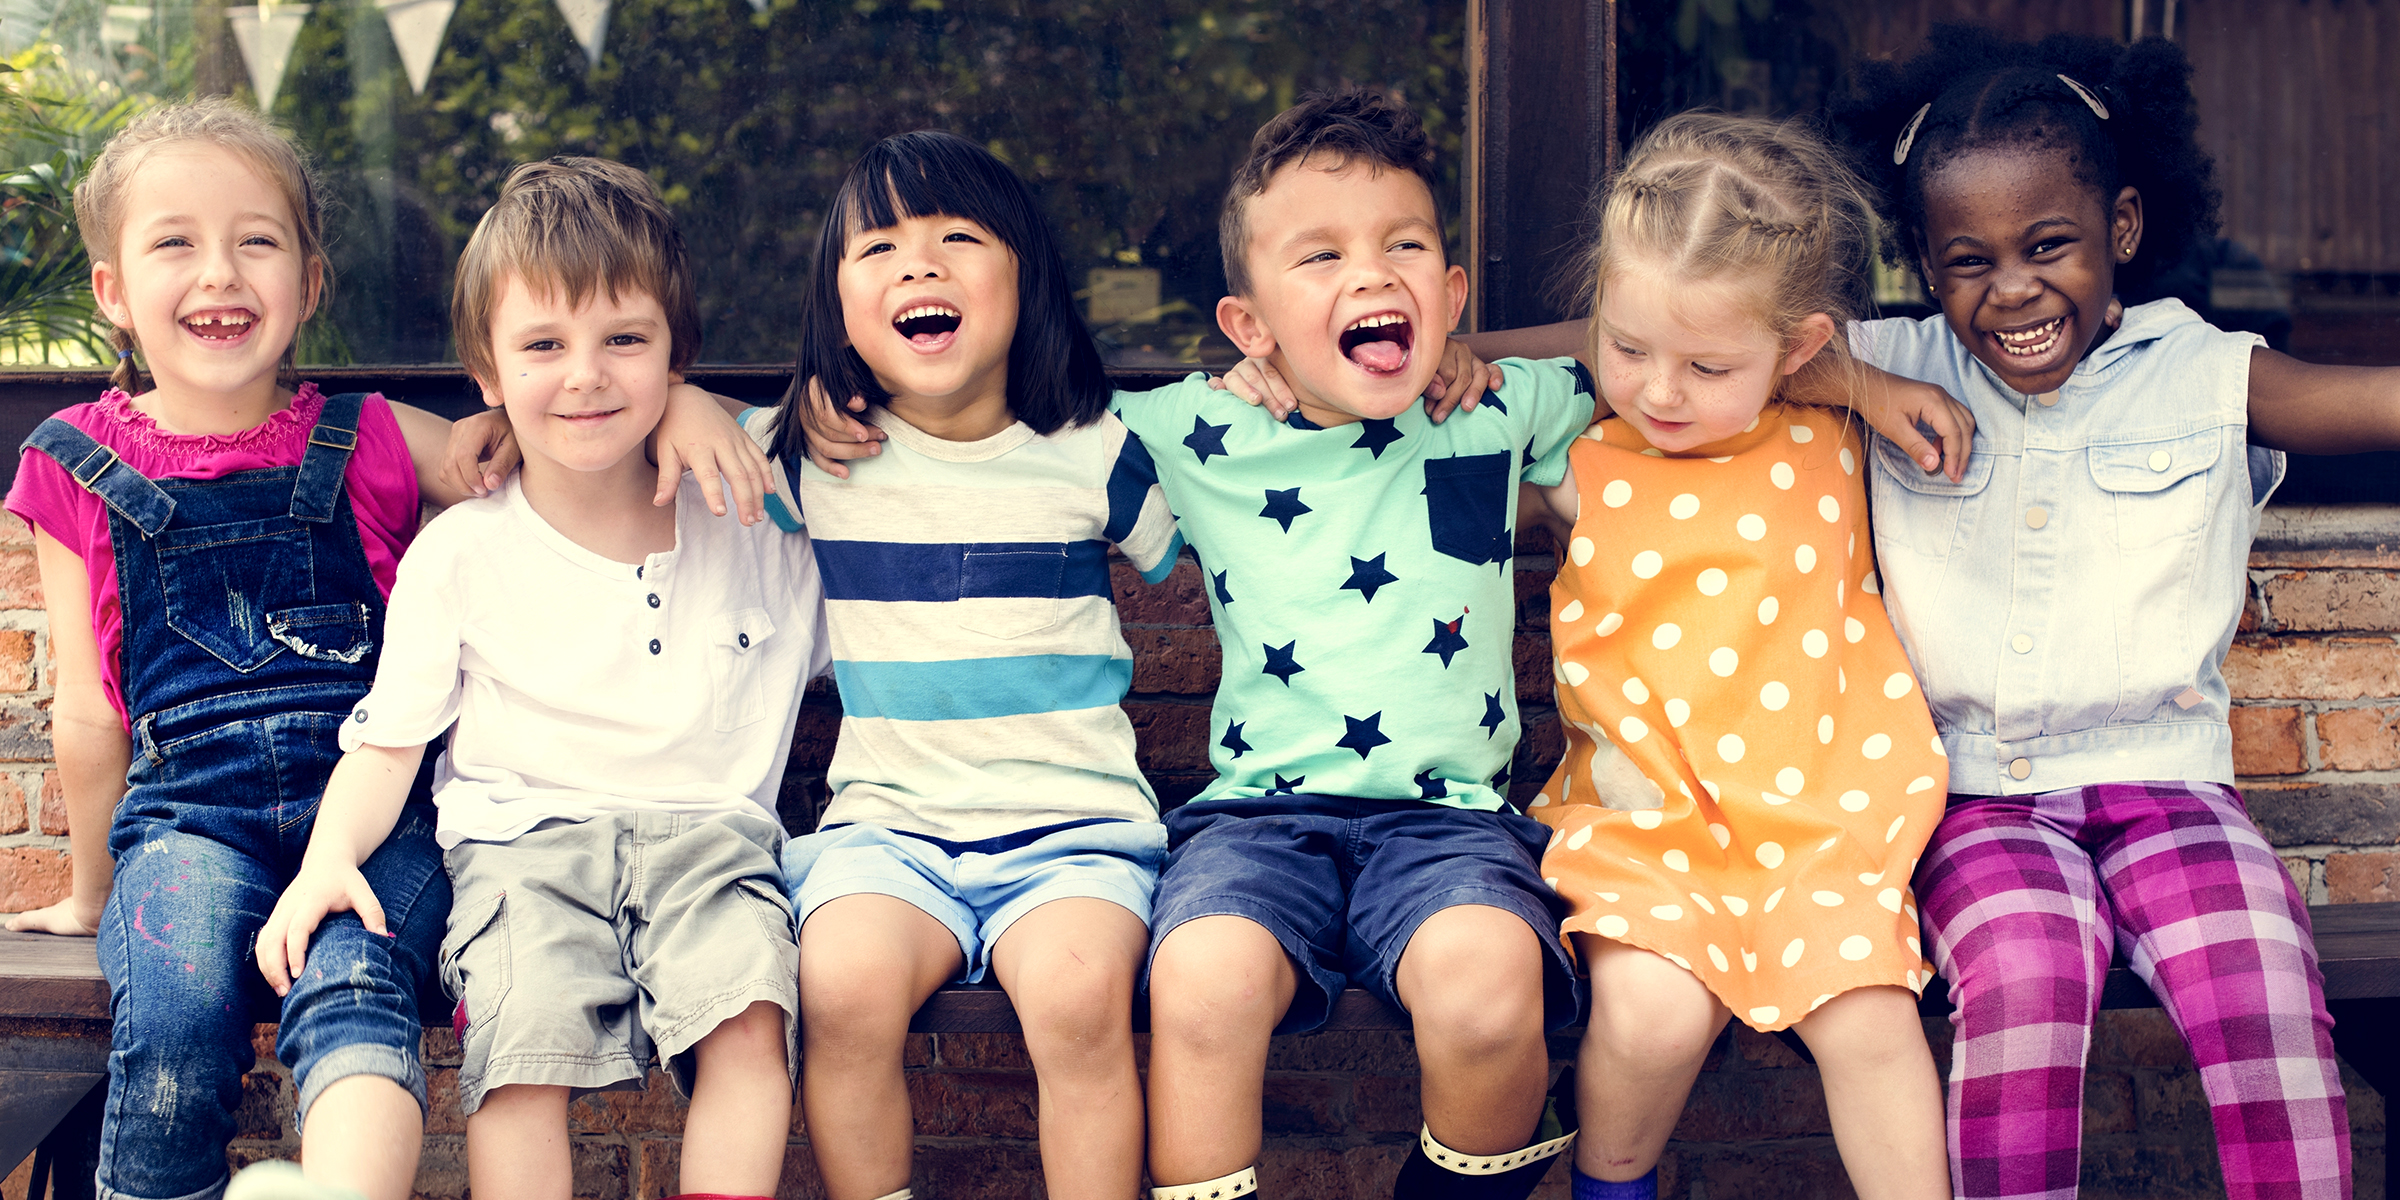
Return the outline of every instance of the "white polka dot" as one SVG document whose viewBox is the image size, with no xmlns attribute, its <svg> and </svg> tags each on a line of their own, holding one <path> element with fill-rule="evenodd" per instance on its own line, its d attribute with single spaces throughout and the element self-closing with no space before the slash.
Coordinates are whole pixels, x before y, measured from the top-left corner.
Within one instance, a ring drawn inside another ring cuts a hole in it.
<svg viewBox="0 0 2400 1200">
<path fill-rule="evenodd" d="M 1712 943 L 1706 946 L 1706 951 L 1713 966 L 1721 973 L 1730 971 L 1731 967 L 1728 959 L 1719 947 Z"/>
<path fill-rule="evenodd" d="M 1595 923 L 1595 931 L 1606 938 L 1622 938 L 1630 931 L 1630 923 L 1626 918 L 1615 914 L 1601 916 Z"/>
<path fill-rule="evenodd" d="M 1621 614 L 1613 612 L 1603 617 L 1595 627 L 1595 635 L 1602 637 L 1606 637 L 1612 634 L 1623 625 L 1623 619 Z"/>
<path fill-rule="evenodd" d="M 1732 461 L 1732 456 L 1710 456 L 1707 461 L 1714 464 L 1723 464 Z"/>
<path fill-rule="evenodd" d="M 1795 483 L 1795 473 L 1788 463 L 1778 461 L 1770 469 L 1770 477 L 1773 485 L 1779 489 L 1789 490 Z"/>
<path fill-rule="evenodd" d="M 1620 898 L 1619 894 L 1614 892 L 1597 892 L 1594 894 L 1604 901 L 1610 903 L 1616 903 Z"/>
<path fill-rule="evenodd" d="M 1532 807 L 1541 807 L 1551 805 L 1552 799 L 1545 793 L 1539 793 L 1533 802 Z"/>
<path fill-rule="evenodd" d="M 1906 696 L 1912 689 L 1914 685 L 1912 677 L 1907 672 L 1896 672 L 1888 677 L 1884 686 L 1884 692 L 1888 699 L 1896 699 Z"/>
<path fill-rule="evenodd" d="M 1838 843 L 1839 839 L 1838 833 L 1836 836 L 1827 838 L 1818 848 L 1818 853 L 1831 848 Z"/>
<path fill-rule="evenodd" d="M 1679 793 L 1687 799 L 1693 798 L 1688 784 L 1681 780 L 1678 780 L 1676 785 Z"/>
<path fill-rule="evenodd" d="M 1770 711 L 1781 711 L 1788 703 L 1790 699 L 1789 688 L 1780 682 L 1772 681 L 1762 687 L 1759 698 L 1761 705 Z"/>
<path fill-rule="evenodd" d="M 1805 444 L 1813 440 L 1814 434 L 1813 429 L 1803 425 L 1794 424 L 1787 426 L 1790 437 L 1796 443 Z"/>
<path fill-rule="evenodd" d="M 1681 635 L 1680 627 L 1672 623 L 1662 623 L 1654 631 L 1652 638 L 1654 647 L 1663 650 L 1672 648 L 1680 641 Z"/>
<path fill-rule="evenodd" d="M 1684 912 L 1680 906 L 1670 904 L 1654 906 L 1649 910 L 1649 915 L 1655 919 L 1662 921 L 1677 921 L 1683 918 Z"/>
<path fill-rule="evenodd" d="M 1855 644 L 1861 641 L 1865 635 L 1866 629 L 1863 623 L 1854 617 L 1845 618 L 1844 635 L 1848 643 Z"/>
<path fill-rule="evenodd" d="M 1772 596 L 1767 596 L 1760 601 L 1757 612 L 1759 621 L 1763 625 L 1771 625 L 1777 617 L 1779 610 L 1778 600 Z"/>
<path fill-rule="evenodd" d="M 1878 733 L 1869 737 L 1862 745 L 1861 752 L 1868 760 L 1879 760 L 1887 755 L 1891 749 L 1891 739 L 1886 734 Z"/>
<path fill-rule="evenodd" d="M 1755 541 L 1762 540 L 1766 533 L 1766 525 L 1764 519 L 1756 514 L 1745 514 L 1738 519 L 1736 525 L 1737 533 L 1746 540 Z"/>
<path fill-rule="evenodd" d="M 1805 789 L 1805 774 L 1796 768 L 1787 767 L 1778 771 L 1776 781 L 1778 790 L 1796 796 Z"/>
<path fill-rule="evenodd" d="M 1846 583 L 1837 580 L 1836 593 L 1837 607 L 1841 606 L 1845 603 Z"/>
<path fill-rule="evenodd" d="M 1572 687 L 1581 687 L 1589 677 L 1589 670 L 1577 661 L 1566 660 L 1561 663 L 1561 672 L 1565 681 Z"/>
<path fill-rule="evenodd" d="M 1650 694 L 1645 684 L 1637 677 L 1628 677 L 1622 686 L 1622 691 L 1628 701 L 1638 705 L 1648 702 Z"/>
<path fill-rule="evenodd" d="M 1813 1012 L 1824 1004 L 1832 999 L 1834 994 L 1829 993 L 1820 995 L 1810 1004 L 1810 1012 Z"/>
<path fill-rule="evenodd" d="M 1630 570 L 1637 578 L 1646 579 L 1654 578 L 1663 568 L 1663 557 L 1655 550 L 1646 550 L 1636 554 L 1630 563 Z"/>
<path fill-rule="evenodd" d="M 1756 1026 L 1774 1025 L 1780 1018 L 1780 1009 L 1775 1006 L 1762 1006 L 1751 1009 L 1749 1013 L 1750 1023 Z"/>
<path fill-rule="evenodd" d="M 1912 954 L 1917 954 L 1921 956 L 1922 950 L 1919 940 L 1914 936 L 1909 936 L 1904 939 Z"/>
<path fill-rule="evenodd" d="M 1920 776 L 1911 782 L 1906 789 L 1907 793 L 1912 795 L 1936 787 L 1936 781 L 1931 776 Z"/>
<path fill-rule="evenodd" d="M 1556 877 L 1546 877 L 1544 881 L 1546 885 L 1550 887 L 1555 891 L 1558 885 L 1559 881 Z"/>
<path fill-rule="evenodd" d="M 1840 505 L 1837 499 L 1829 494 L 1820 497 L 1817 508 L 1821 518 L 1828 522 L 1837 522 L 1840 517 Z"/>
<path fill-rule="evenodd" d="M 1810 897 L 1817 904 L 1824 907 L 1840 907 L 1844 902 L 1844 897 L 1838 892 L 1827 890 L 1815 890 Z"/>
<path fill-rule="evenodd" d="M 1721 787 L 1713 781 L 1701 780 L 1701 786 L 1710 796 L 1713 801 L 1721 801 Z"/>
<path fill-rule="evenodd" d="M 1905 822 L 1905 815 L 1896 817 L 1887 830 L 1885 838 L 1887 845 L 1896 839 Z"/>
<path fill-rule="evenodd" d="M 1803 939 L 1794 938 L 1785 948 L 1781 956 L 1782 965 L 1787 969 L 1796 965 L 1805 954 L 1805 943 Z"/>
<path fill-rule="evenodd" d="M 1726 590 L 1729 581 L 1726 572 L 1717 568 L 1710 568 L 1701 572 L 1697 578 L 1697 588 L 1703 595 L 1714 596 L 1721 594 Z"/>
<path fill-rule="evenodd" d="M 1805 654 L 1812 658 L 1821 658 L 1828 652 L 1830 641 L 1823 631 L 1812 629 L 1804 634 L 1801 640 L 1801 646 Z"/>
<path fill-rule="evenodd" d="M 1785 860 L 1785 851 L 1779 843 L 1771 841 L 1761 842 L 1754 852 L 1755 857 L 1762 867 L 1772 870 L 1780 867 Z"/>
<path fill-rule="evenodd" d="M 1843 940 L 1838 949 L 1839 955 L 1845 960 L 1855 962 L 1868 958 L 1873 953 L 1873 946 L 1869 939 L 1860 935 L 1853 935 Z"/>
<path fill-rule="evenodd" d="M 1744 428 L 1743 433 L 1753 432 L 1758 428 L 1760 421 L 1759 417 L 1754 417 L 1750 423 Z"/>
<path fill-rule="evenodd" d="M 1739 735 L 1729 733 L 1718 739 L 1717 752 L 1725 762 L 1735 763 L 1740 761 L 1746 749 L 1744 741 Z"/>
<path fill-rule="evenodd" d="M 1664 452 L 1656 448 L 1649 448 L 1640 452 L 1642 455 L 1651 457 L 1660 458 L 1664 458 Z"/>
<path fill-rule="evenodd" d="M 1661 952 L 1662 956 L 1674 963 L 1680 968 L 1688 972 L 1692 971 L 1692 964 L 1680 955 L 1669 952 Z M 1659 453 L 1656 451 L 1647 451 L 1644 453 Z"/>
<path fill-rule="evenodd" d="M 1691 714 L 1690 704 L 1679 698 L 1670 698 L 1664 702 L 1663 706 L 1671 727 L 1680 728 L 1687 722 Z"/>
<path fill-rule="evenodd" d="M 1577 536 L 1570 542 L 1569 557 L 1576 566 L 1588 565 L 1595 552 L 1595 546 L 1589 537 Z"/>
<path fill-rule="evenodd" d="M 1841 468 L 1846 475 L 1855 473 L 1856 465 L 1856 459 L 1853 453 L 1849 448 L 1845 447 L 1840 451 L 1839 456 Z"/>
<path fill-rule="evenodd" d="M 1880 595 L 1880 582 L 1878 572 L 1869 572 L 1861 581 L 1861 589 L 1865 594 L 1874 595 Z"/>
<path fill-rule="evenodd" d="M 1688 873 L 1690 869 L 1689 859 L 1685 852 L 1679 849 L 1669 848 L 1662 856 L 1662 861 L 1669 869 L 1682 873 Z"/>
<path fill-rule="evenodd" d="M 1584 609 L 1582 602 L 1577 599 L 1569 601 L 1567 605 L 1560 610 L 1556 618 L 1559 623 L 1572 623 L 1581 619 Z"/>
<path fill-rule="evenodd" d="M 1771 791 L 1761 790 L 1760 795 L 1762 802 L 1770 806 L 1779 806 L 1791 803 L 1794 798 Z"/>
<path fill-rule="evenodd" d="M 1821 716 L 1818 725 L 1818 738 L 1821 744 L 1830 745 L 1834 735 L 1834 720 L 1829 714 Z"/>
<path fill-rule="evenodd" d="M 1579 850 L 1590 841 L 1592 834 L 1592 827 L 1587 825 L 1578 829 L 1570 835 L 1566 843 L 1567 850 Z"/>
<path fill-rule="evenodd" d="M 1720 647 L 1710 653 L 1709 664 L 1711 671 L 1720 677 L 1729 677 L 1738 670 L 1739 659 L 1738 653 L 1729 647 Z"/>
<path fill-rule="evenodd" d="M 1902 905 L 1902 895 L 1899 889 L 1895 887 L 1888 887 L 1878 893 L 1877 902 L 1893 913 L 1898 913 Z"/>
<path fill-rule="evenodd" d="M 1719 897 L 1730 913 L 1738 917 L 1746 915 L 1748 904 L 1744 898 L 1730 895 L 1724 895 Z"/>
<path fill-rule="evenodd" d="M 1870 803 L 1870 796 L 1865 791 L 1851 790 L 1840 795 L 1838 803 L 1844 810 L 1853 813 L 1863 811 Z"/>
<path fill-rule="evenodd" d="M 1930 741 L 1930 747 L 1935 756 L 1946 758 L 1947 754 L 1941 738 L 1937 733 Z"/>
<path fill-rule="evenodd" d="M 1794 558 L 1797 569 L 1803 574 L 1810 573 L 1817 564 L 1818 557 L 1814 547 L 1803 543 L 1795 551 Z"/>
<path fill-rule="evenodd" d="M 1771 913 L 1779 902 L 1785 892 L 1784 888 L 1779 888 L 1769 895 L 1762 907 L 1762 913 Z"/>
<path fill-rule="evenodd" d="M 1707 825 L 1713 840 L 1722 848 L 1729 847 L 1731 838 L 1730 832 L 1727 826 L 1719 823 L 1712 822 Z"/>
<path fill-rule="evenodd" d="M 1837 668 L 1837 693 L 1842 694 L 1846 694 L 1847 687 L 1846 674 L 1846 669 Z"/>
<path fill-rule="evenodd" d="M 1628 481 L 1619 479 L 1608 482 L 1602 490 L 1601 496 L 1603 504 L 1612 508 L 1624 507 L 1631 500 L 1632 490 Z"/>
<path fill-rule="evenodd" d="M 1912 968 L 1907 974 L 1906 979 L 1908 987 L 1913 991 L 1920 991 L 1919 979 L 1918 972 Z"/>
<path fill-rule="evenodd" d="M 1647 725 L 1637 717 L 1627 716 L 1620 723 L 1618 731 L 1621 744 L 1631 744 L 1640 742 L 1648 733 Z"/>
<path fill-rule="evenodd" d="M 1629 815 L 1630 823 L 1642 830 L 1655 830 L 1663 824 L 1663 814 L 1658 810 L 1652 809 L 1634 810 Z"/>
<path fill-rule="evenodd" d="M 1671 500 L 1669 506 L 1669 516 L 1679 520 L 1688 519 L 1697 514 L 1700 508 L 1700 500 L 1696 495 L 1688 493 L 1678 495 Z"/>
</svg>

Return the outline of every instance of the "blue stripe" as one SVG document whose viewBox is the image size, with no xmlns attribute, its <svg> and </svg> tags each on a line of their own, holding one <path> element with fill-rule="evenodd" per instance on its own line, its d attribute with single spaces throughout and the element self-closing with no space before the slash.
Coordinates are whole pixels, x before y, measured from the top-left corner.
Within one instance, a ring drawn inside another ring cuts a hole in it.
<svg viewBox="0 0 2400 1200">
<path fill-rule="evenodd" d="M 1085 709 L 1117 704 L 1130 687 L 1132 660 L 1105 655 L 1037 655 L 924 662 L 876 661 L 836 661 L 833 671 L 847 717 L 920 721 L 977 719 Z"/>
<path fill-rule="evenodd" d="M 971 598 L 1067 598 L 1111 595 L 1105 544 L 1098 541 L 1002 543 L 912 543 L 818 539 L 813 544 L 828 600 L 945 602 Z"/>
<path fill-rule="evenodd" d="M 1172 537 L 1169 545 L 1157 563 L 1150 570 L 1139 572 L 1145 584 L 1155 585 L 1165 580 L 1174 569 L 1185 542 L 1179 530 Z"/>
<path fill-rule="evenodd" d="M 1157 473 L 1154 462 L 1140 438 L 1128 429 L 1107 485 L 1109 517 L 1103 536 L 1111 544 L 1121 544 L 1134 530 L 1149 492 L 1157 483 Z"/>
</svg>

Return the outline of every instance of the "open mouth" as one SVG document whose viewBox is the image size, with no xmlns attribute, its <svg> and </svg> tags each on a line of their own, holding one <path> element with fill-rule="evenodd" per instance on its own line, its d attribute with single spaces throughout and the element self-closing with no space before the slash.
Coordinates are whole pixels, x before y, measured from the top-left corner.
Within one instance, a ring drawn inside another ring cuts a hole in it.
<svg viewBox="0 0 2400 1200">
<path fill-rule="evenodd" d="M 250 311 L 234 309 L 202 312 L 184 318 L 181 323 L 194 337 L 213 342 L 231 342 L 239 340 L 251 331 L 257 318 Z"/>
<path fill-rule="evenodd" d="M 2064 335 L 2067 318 L 2062 316 L 2026 329 L 2011 331 L 1992 331 L 1991 336 L 1999 345 L 2003 353 L 2013 357 L 2030 358 L 2041 356 L 2054 349 Z"/>
<path fill-rule="evenodd" d="M 1345 329 L 1340 335 L 1339 346 L 1345 357 L 1370 373 L 1380 375 L 1396 373 L 1407 365 L 1412 344 L 1412 324 L 1401 314 L 1386 312 L 1362 318 Z"/>
<path fill-rule="evenodd" d="M 955 309 L 944 304 L 931 303 L 916 305 L 902 311 L 893 321 L 894 328 L 907 340 L 922 349 L 938 349 L 949 341 L 961 325 L 962 315 Z"/>
</svg>

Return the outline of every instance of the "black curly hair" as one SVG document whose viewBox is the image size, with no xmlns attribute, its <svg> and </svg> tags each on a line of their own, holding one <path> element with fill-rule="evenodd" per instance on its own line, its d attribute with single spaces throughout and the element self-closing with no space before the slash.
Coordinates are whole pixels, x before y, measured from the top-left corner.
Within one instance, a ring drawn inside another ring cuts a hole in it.
<svg viewBox="0 0 2400 1200">
<path fill-rule="evenodd" d="M 1918 253 L 1925 218 L 1924 179 L 1964 154 L 1991 149 L 2059 150 L 2067 154 L 2077 179 L 2093 189 L 2105 213 L 2122 187 L 2132 186 L 2143 198 L 2143 231 L 2136 257 L 2117 268 L 2118 292 L 2133 303 L 2156 275 L 2180 262 L 2194 241 L 2216 235 L 2221 196 L 2211 160 L 2196 140 L 2197 117 L 2189 60 L 2176 44 L 2156 37 L 2125 44 L 2098 37 L 2060 34 L 2029 44 L 1978 26 L 1946 23 L 1933 27 L 1924 51 L 1902 64 L 1868 61 L 1855 70 L 1849 91 L 1832 108 L 1833 125 L 1867 177 L 1879 187 L 1885 259 L 1921 270 Z M 1895 146 L 1910 122 L 1929 104 L 1903 163 L 1893 162 Z M 2063 74 L 2095 93 L 2110 115 L 2104 121 L 2060 78 Z"/>
</svg>

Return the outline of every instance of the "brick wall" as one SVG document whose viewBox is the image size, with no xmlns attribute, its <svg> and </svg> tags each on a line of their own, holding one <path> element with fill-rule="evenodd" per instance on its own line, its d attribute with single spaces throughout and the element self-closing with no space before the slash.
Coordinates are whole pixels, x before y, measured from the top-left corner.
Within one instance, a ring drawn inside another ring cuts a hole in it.
<svg viewBox="0 0 2400 1200">
<path fill-rule="evenodd" d="M 2237 765 L 2253 812 L 2314 903 L 2400 899 L 2400 507 L 2273 509 L 2253 557 L 2251 603 L 2227 666 L 2234 692 Z M 1418 1089 L 1407 1035 L 1359 1032 L 1279 1039 L 1271 1052 L 1263 1181 L 1270 1196 L 1318 1198 L 1384 1196 L 1414 1130 Z M 1815 1072 L 1776 1040 L 1737 1029 L 1714 1049 L 1661 1169 L 1663 1194 L 1681 1200 L 1744 1196 L 1849 1197 Z M 2161 1012 L 2102 1013 L 2086 1089 L 2086 1197 L 2221 1196 L 2207 1109 L 2188 1055 Z M 1039 1195 L 1032 1076 L 1016 1039 L 989 1035 L 912 1036 L 906 1056 L 919 1124 L 916 1187 L 928 1199 Z M 0 529 L 0 911 L 44 901 L 65 889 L 64 832 L 47 745 L 47 641 L 26 531 L 10 517 Z M 1218 656 L 1196 565 L 1187 560 L 1155 588 L 1116 566 L 1116 599 L 1138 663 L 1127 707 L 1140 739 L 1141 763 L 1170 805 L 1191 796 L 1207 779 L 1207 707 L 1217 682 Z M 585 1098 L 573 1107 L 579 1198 L 649 1200 L 674 1193 L 681 1109 L 655 1074 L 651 1093 Z M 1540 785 L 1561 750 L 1549 689 L 1546 589 L 1554 563 L 1528 545 L 1518 563 L 1518 692 L 1527 731 L 1511 776 L 1521 799 Z M 463 1132 L 451 1094 L 456 1044 L 439 1032 L 426 1035 L 437 1100 L 418 1186 L 424 1197 L 457 1198 L 464 1192 Z M 838 701 L 819 687 L 805 705 L 781 808 L 789 826 L 806 829 L 824 804 L 823 771 L 839 721 Z M 264 1054 L 242 1111 L 236 1163 L 294 1152 L 289 1075 Z M 2361 1196 L 2380 1195 L 2385 1104 L 2347 1071 Z M 822 1196 L 798 1121 L 779 1194 L 793 1198 Z M 1938 1019 L 1925 1030 L 1946 1070 L 1949 1026 Z M 0 1186 L 0 1200 L 24 1200 L 24 1168 Z M 1537 1195 L 1565 1200 L 1563 1165 Z"/>
</svg>

